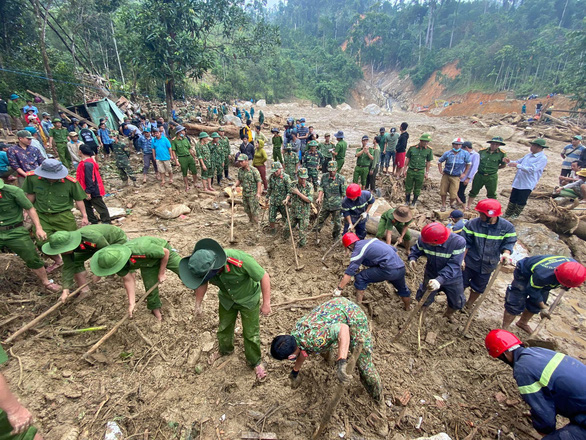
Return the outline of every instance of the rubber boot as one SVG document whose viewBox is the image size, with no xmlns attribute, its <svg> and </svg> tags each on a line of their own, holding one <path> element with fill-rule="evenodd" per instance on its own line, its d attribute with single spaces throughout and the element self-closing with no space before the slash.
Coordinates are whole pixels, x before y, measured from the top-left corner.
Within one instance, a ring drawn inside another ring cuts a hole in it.
<svg viewBox="0 0 586 440">
<path fill-rule="evenodd" d="M 410 194 L 406 194 L 406 199 L 405 197 L 406 203 L 407 204 L 409 204 L 411 199 L 411 194 L 409 193 Z"/>
<path fill-rule="evenodd" d="M 413 201 L 411 204 L 411 207 L 415 207 L 416 204 L 419 196 L 414 196 Z"/>
<path fill-rule="evenodd" d="M 515 213 L 517 205 L 511 202 L 509 202 L 506 209 L 505 214 L 502 216 L 505 218 L 509 218 Z"/>
<path fill-rule="evenodd" d="M 524 209 L 525 207 L 525 205 L 516 205 L 516 208 L 514 213 L 511 217 L 511 219 L 517 219 L 520 215 Z"/>
</svg>

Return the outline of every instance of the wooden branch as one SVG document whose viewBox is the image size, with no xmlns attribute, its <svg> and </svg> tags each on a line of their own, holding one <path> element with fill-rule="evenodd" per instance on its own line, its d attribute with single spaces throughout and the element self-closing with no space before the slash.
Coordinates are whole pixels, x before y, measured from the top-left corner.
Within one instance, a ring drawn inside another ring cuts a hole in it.
<svg viewBox="0 0 586 440">
<path fill-rule="evenodd" d="M 98 127 L 95 123 L 91 121 L 91 115 L 90 118 L 85 118 L 76 113 L 73 112 L 69 110 L 65 107 L 58 103 L 56 103 L 58 108 L 65 113 L 78 119 L 87 121 L 88 125 L 94 128 L 98 129 Z M 35 95 L 39 97 L 45 101 L 52 101 L 52 100 L 40 94 L 27 89 L 27 90 L 30 94 Z"/>
<path fill-rule="evenodd" d="M 411 312 L 406 322 L 403 327 L 391 341 L 391 343 L 398 341 L 411 325 L 412 321 L 431 294 L 432 290 L 429 288 L 427 288 L 422 297 L 420 301 L 419 301 Z"/>
<path fill-rule="evenodd" d="M 321 299 L 328 297 L 332 297 L 332 295 L 330 294 L 323 294 L 321 295 L 303 298 L 296 298 L 285 302 L 272 305 L 272 307 L 274 307 L 283 306 L 300 302 L 308 301 L 312 300 Z"/>
</svg>

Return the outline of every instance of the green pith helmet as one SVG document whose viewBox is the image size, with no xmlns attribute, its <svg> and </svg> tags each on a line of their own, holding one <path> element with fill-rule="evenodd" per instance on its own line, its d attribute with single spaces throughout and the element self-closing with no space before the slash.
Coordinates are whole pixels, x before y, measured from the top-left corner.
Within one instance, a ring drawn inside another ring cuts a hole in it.
<svg viewBox="0 0 586 440">
<path fill-rule="evenodd" d="M 546 140 L 542 138 L 538 138 L 530 142 L 530 144 L 533 144 L 538 146 L 542 148 L 549 148 L 546 144 Z"/>
<path fill-rule="evenodd" d="M 127 263 L 132 253 L 131 252 L 130 248 L 124 245 L 115 244 L 106 247 L 98 251 L 92 258 L 90 262 L 90 267 L 93 274 L 101 277 L 113 275 L 121 271 Z"/>
<path fill-rule="evenodd" d="M 307 144 L 309 147 L 315 147 L 319 146 L 319 143 L 315 140 L 313 140 L 311 141 Z"/>
<path fill-rule="evenodd" d="M 282 168 L 282 166 L 280 162 L 278 161 L 272 163 L 271 168 L 272 171 L 276 171 Z"/>
<path fill-rule="evenodd" d="M 61 122 L 63 121 L 59 118 L 53 118 L 52 121 L 54 123 Z"/>
<path fill-rule="evenodd" d="M 236 161 L 240 162 L 241 161 L 248 161 L 249 159 L 247 155 L 243 153 L 239 153 L 241 154 L 238 154 Z"/>
<path fill-rule="evenodd" d="M 423 133 L 418 140 L 423 141 L 431 142 L 432 139 L 430 134 L 428 133 Z"/>
<path fill-rule="evenodd" d="M 42 248 L 43 253 L 50 255 L 56 255 L 71 251 L 77 248 L 80 244 L 82 240 L 81 234 L 78 229 L 75 231 L 57 231 L 50 236 L 48 242 L 43 245 Z"/>
<path fill-rule="evenodd" d="M 213 132 L 211 136 L 211 138 L 220 138 L 220 136 L 217 132 Z"/>
<path fill-rule="evenodd" d="M 199 135 L 199 139 L 207 138 L 210 136 L 205 132 L 201 132 Z"/>
<path fill-rule="evenodd" d="M 494 136 L 490 141 L 487 141 L 487 143 L 497 143 L 502 145 L 506 145 L 502 137 L 498 136 Z"/>
<path fill-rule="evenodd" d="M 329 161 L 327 166 L 327 170 L 330 171 L 336 171 L 337 169 L 337 162 L 335 161 Z"/>
<path fill-rule="evenodd" d="M 225 265 L 227 260 L 226 254 L 221 245 L 213 239 L 206 238 L 198 241 L 191 256 L 182 258 L 179 265 L 179 274 L 180 278 L 185 285 L 192 289 L 196 289 L 208 279 L 216 273 L 211 271 L 217 271 Z"/>
<path fill-rule="evenodd" d="M 307 168 L 299 168 L 298 173 L 298 177 L 301 178 L 307 179 L 308 177 L 308 172 Z"/>
</svg>

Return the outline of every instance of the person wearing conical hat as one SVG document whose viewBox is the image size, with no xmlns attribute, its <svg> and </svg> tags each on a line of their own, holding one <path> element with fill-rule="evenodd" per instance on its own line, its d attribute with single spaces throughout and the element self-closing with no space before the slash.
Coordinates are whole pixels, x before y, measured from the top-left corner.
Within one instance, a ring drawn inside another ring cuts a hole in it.
<svg viewBox="0 0 586 440">
<path fill-rule="evenodd" d="M 306 231 L 309 225 L 309 221 L 311 210 L 311 204 L 313 201 L 313 185 L 308 180 L 309 175 L 306 168 L 299 168 L 298 173 L 298 181 L 292 186 L 289 194 L 283 203 L 287 205 L 291 199 L 291 208 L 289 211 L 291 227 L 293 230 L 298 224 L 299 228 L 299 247 L 304 247 L 307 242 Z M 284 230 L 285 238 L 289 238 L 289 229 Z"/>
<path fill-rule="evenodd" d="M 219 309 L 219 326 L 217 332 L 219 352 L 212 355 L 210 359 L 213 363 L 219 356 L 231 354 L 234 350 L 234 331 L 238 313 L 241 317 L 245 356 L 248 364 L 255 369 L 256 376 L 260 381 L 266 377 L 266 369 L 262 362 L 260 339 L 260 314 L 267 316 L 271 313 L 271 295 L 270 276 L 256 261 L 252 256 L 240 250 L 232 249 L 223 249 L 221 245 L 213 239 L 206 238 L 198 241 L 191 256 L 181 259 L 179 266 L 179 274 L 182 281 L 188 288 L 195 290 L 195 314 L 199 317 L 202 313 L 202 302 L 210 284 L 218 287 Z"/>
<path fill-rule="evenodd" d="M 272 172 L 268 180 L 268 185 L 267 196 L 269 199 L 269 213 L 270 235 L 274 234 L 277 218 L 277 214 L 281 213 L 281 219 L 285 224 L 287 221 L 286 212 L 283 203 L 290 191 L 292 186 L 292 182 L 290 176 L 284 172 L 283 168 L 280 162 L 277 161 L 272 163 L 271 170 Z"/>
<path fill-rule="evenodd" d="M 140 270 L 146 292 L 158 282 L 163 283 L 166 279 L 166 268 L 179 275 L 179 264 L 181 257 L 169 244 L 164 238 L 144 236 L 129 241 L 124 244 L 113 244 L 102 249 L 95 253 L 90 262 L 90 267 L 93 274 L 99 277 L 104 277 L 116 274 L 122 278 L 127 294 L 129 303 L 128 316 L 132 317 L 135 306 L 135 270 Z M 155 288 L 147 298 L 147 307 L 159 321 L 162 321 L 161 308 L 162 304 L 159 295 L 159 289 Z"/>
<path fill-rule="evenodd" d="M 106 224 L 84 226 L 76 231 L 58 231 L 53 234 L 49 238 L 48 242 L 43 245 L 42 250 L 47 255 L 60 255 L 63 261 L 62 276 L 63 291 L 61 296 L 61 300 L 65 301 L 70 291 L 74 286 L 74 280 L 78 287 L 86 283 L 87 279 L 87 274 L 85 269 L 84 262 L 89 259 L 97 252 L 101 249 L 113 244 L 123 244 L 127 242 L 127 237 L 123 230 L 115 226 Z M 88 286 L 81 291 L 84 293 L 90 291 Z"/>
</svg>

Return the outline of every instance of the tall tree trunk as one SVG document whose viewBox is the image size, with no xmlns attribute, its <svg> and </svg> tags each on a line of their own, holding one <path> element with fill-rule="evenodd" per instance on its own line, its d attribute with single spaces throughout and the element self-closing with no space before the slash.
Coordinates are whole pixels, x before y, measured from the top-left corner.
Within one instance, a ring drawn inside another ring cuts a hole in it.
<svg viewBox="0 0 586 440">
<path fill-rule="evenodd" d="M 172 78 L 168 78 L 165 82 L 165 94 L 166 102 L 167 120 L 171 121 L 173 106 L 173 97 L 174 83 L 174 79 Z"/>
<path fill-rule="evenodd" d="M 125 84 L 125 80 L 123 71 L 121 63 L 118 49 L 117 42 L 114 31 L 113 21 L 111 20 L 110 20 L 112 35 L 115 50 L 119 67 L 121 75 L 122 83 Z"/>
<path fill-rule="evenodd" d="M 452 48 L 454 32 L 456 27 L 456 21 L 458 13 L 460 2 L 462 0 L 458 0 L 456 7 L 456 10 L 454 16 L 450 38 L 449 47 L 450 50 Z"/>
<path fill-rule="evenodd" d="M 558 27 L 559 28 L 560 28 L 563 22 L 563 20 L 565 15 L 569 0 L 566 0 L 562 14 L 560 20 Z"/>
<path fill-rule="evenodd" d="M 39 0 L 34 0 L 34 4 L 35 14 L 39 31 L 39 40 L 43 63 L 45 71 L 48 81 L 54 115 L 58 113 L 58 102 L 57 95 L 48 56 L 46 49 L 46 36 L 47 14 L 44 15 L 44 19 L 41 18 Z M 50 3 L 47 6 L 48 9 L 50 7 Z"/>
</svg>

